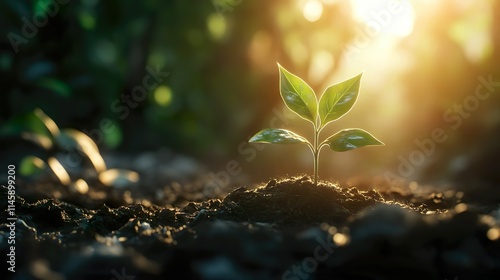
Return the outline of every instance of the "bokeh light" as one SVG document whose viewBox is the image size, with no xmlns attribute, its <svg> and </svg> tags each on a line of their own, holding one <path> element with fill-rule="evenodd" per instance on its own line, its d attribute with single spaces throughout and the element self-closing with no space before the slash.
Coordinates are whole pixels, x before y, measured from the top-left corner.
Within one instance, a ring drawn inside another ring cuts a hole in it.
<svg viewBox="0 0 500 280">
<path fill-rule="evenodd" d="M 154 99 L 157 104 L 164 107 L 168 106 L 171 103 L 172 99 L 172 90 L 168 87 L 164 85 L 157 87 L 154 92 Z"/>
<path fill-rule="evenodd" d="M 303 14 L 306 19 L 311 22 L 314 22 L 320 19 L 322 15 L 323 11 L 323 6 L 321 2 L 317 0 L 308 0 L 305 4 L 303 10 Z"/>
<path fill-rule="evenodd" d="M 208 17 L 207 22 L 208 29 L 212 37 L 217 40 L 222 38 L 226 32 L 227 27 L 226 23 L 225 18 L 215 13 Z"/>
</svg>

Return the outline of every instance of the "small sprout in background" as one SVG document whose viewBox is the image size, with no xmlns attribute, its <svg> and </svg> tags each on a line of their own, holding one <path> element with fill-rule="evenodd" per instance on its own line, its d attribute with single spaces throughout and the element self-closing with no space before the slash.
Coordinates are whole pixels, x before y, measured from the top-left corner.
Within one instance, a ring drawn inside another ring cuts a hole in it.
<svg viewBox="0 0 500 280">
<path fill-rule="evenodd" d="M 38 108 L 34 110 L 34 114 L 41 120 L 52 136 L 52 137 L 56 137 L 60 132 L 59 128 L 55 122 L 49 116 L 44 113 L 41 109 Z"/>
<path fill-rule="evenodd" d="M 335 152 L 343 152 L 367 146 L 380 145 L 385 145 L 369 133 L 361 129 L 355 128 L 344 129 L 335 134 L 330 136 L 325 140 L 321 142 L 319 140 L 320 133 L 326 125 L 341 118 L 353 107 L 358 97 L 360 82 L 362 74 L 337 84 L 331 86 L 326 89 L 318 101 L 315 93 L 311 87 L 299 77 L 289 72 L 284 68 L 278 64 L 280 75 L 280 93 L 284 102 L 289 109 L 312 124 L 314 129 L 314 137 L 312 143 L 305 138 L 291 131 L 284 129 L 267 128 L 254 135 L 248 142 L 253 143 L 292 144 L 306 144 L 310 149 L 314 158 L 314 185 L 318 183 L 318 171 L 319 153 L 322 147 L 326 145 Z"/>
<path fill-rule="evenodd" d="M 26 176 L 37 176 L 41 174 L 46 168 L 46 164 L 45 163 L 41 158 L 34 156 L 27 156 L 20 162 L 20 166 L 19 171 L 21 175 Z"/>
<path fill-rule="evenodd" d="M 80 194 L 84 195 L 85 194 L 89 191 L 89 187 L 86 181 L 82 179 L 78 179 L 70 184 L 70 191 Z"/>
<path fill-rule="evenodd" d="M 54 157 L 50 157 L 47 162 L 49 166 L 61 183 L 63 185 L 67 186 L 71 183 L 71 179 L 68 173 L 61 163 Z"/>
<path fill-rule="evenodd" d="M 57 144 L 61 147 L 65 149 L 69 149 L 74 150 L 80 152 L 86 156 L 93 166 L 97 174 L 106 170 L 106 165 L 99 151 L 98 147 L 94 141 L 87 135 L 80 131 L 71 128 L 62 130 L 60 134 L 55 137 Z"/>
<path fill-rule="evenodd" d="M 23 139 L 34 143 L 46 150 L 48 150 L 52 149 L 53 145 L 52 139 L 49 137 L 45 135 L 31 132 L 24 132 L 19 136 Z"/>
<path fill-rule="evenodd" d="M 86 181 L 81 178 L 77 178 L 74 182 L 70 176 L 71 170 L 71 164 L 86 168 L 86 172 L 90 170 L 93 177 L 97 179 L 104 185 L 110 187 L 126 188 L 132 186 L 138 182 L 140 177 L 138 173 L 133 171 L 122 169 L 108 169 L 96 143 L 93 139 L 84 133 L 78 130 L 69 128 L 60 129 L 54 120 L 53 120 L 40 109 L 35 109 L 32 113 L 28 114 L 24 117 L 30 125 L 21 129 L 16 120 L 0 133 L 7 134 L 18 134 L 21 138 L 32 142 L 52 153 L 46 160 L 33 156 L 28 156 L 22 159 L 20 165 L 20 175 L 35 177 L 47 171 L 55 176 L 61 184 L 68 187 L 70 191 L 80 194 L 85 194 L 89 192 L 89 187 Z M 54 156 L 54 152 L 62 152 L 66 154 L 66 159 L 71 158 L 71 162 L 61 162 Z M 76 160 L 74 156 L 82 158 Z M 91 166 L 85 166 L 86 163 Z"/>
<path fill-rule="evenodd" d="M 112 186 L 116 187 L 121 188 L 129 187 L 139 181 L 139 174 L 136 172 L 127 170 L 119 169 L 108 169 L 108 170 L 101 172 L 98 177 L 101 183 L 107 186 Z"/>
</svg>

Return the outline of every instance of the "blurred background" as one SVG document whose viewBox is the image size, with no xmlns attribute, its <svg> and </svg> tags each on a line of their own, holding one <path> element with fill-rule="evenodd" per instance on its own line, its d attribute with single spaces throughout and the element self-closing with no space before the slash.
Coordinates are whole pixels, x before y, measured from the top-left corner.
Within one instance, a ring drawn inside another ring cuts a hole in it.
<svg viewBox="0 0 500 280">
<path fill-rule="evenodd" d="M 312 138 L 312 129 L 307 122 L 286 111 L 279 93 L 277 62 L 309 83 L 319 96 L 327 86 L 364 72 L 358 102 L 344 118 L 328 126 L 322 133 L 323 138 L 346 127 L 362 127 L 384 142 L 387 146 L 365 148 L 347 153 L 334 153 L 326 148 L 321 152 L 320 177 L 336 181 L 349 180 L 356 182 L 375 177 L 377 183 L 382 185 L 399 178 L 424 184 L 461 184 L 473 187 L 494 186 L 500 181 L 500 65 L 500 1 L 488 0 L 399 1 L 393 0 L 223 0 L 185 1 L 5 0 L 0 3 L 0 76 L 2 88 L 0 107 L 2 162 L 17 162 L 23 155 L 31 153 L 24 148 L 16 150 L 15 135 L 30 127 L 29 119 L 19 117 L 40 108 L 61 127 L 78 129 L 92 137 L 103 154 L 127 155 L 136 158 L 147 152 L 168 151 L 186 156 L 204 167 L 203 173 L 227 182 L 224 172 L 231 175 L 230 184 L 259 182 L 273 178 L 312 172 L 313 161 L 307 146 L 257 146 L 246 143 L 253 134 L 266 127 L 283 127 Z"/>
</svg>

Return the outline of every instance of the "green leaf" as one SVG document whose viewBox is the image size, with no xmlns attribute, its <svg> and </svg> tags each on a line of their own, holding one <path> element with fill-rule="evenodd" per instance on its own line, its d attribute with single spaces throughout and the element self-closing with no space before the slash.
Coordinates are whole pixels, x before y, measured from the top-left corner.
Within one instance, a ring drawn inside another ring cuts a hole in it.
<svg viewBox="0 0 500 280">
<path fill-rule="evenodd" d="M 324 143 L 328 144 L 331 149 L 338 152 L 342 152 L 351 150 L 359 148 L 366 146 L 379 145 L 384 145 L 384 143 L 380 141 L 368 132 L 361 129 L 344 129 L 326 139 Z"/>
<path fill-rule="evenodd" d="M 280 65 L 278 64 L 280 75 L 280 93 L 283 100 L 288 108 L 303 118 L 310 121 L 315 125 L 318 108 L 316 95 L 310 86 L 296 75 L 292 74 Z"/>
<path fill-rule="evenodd" d="M 249 141 L 251 143 L 263 143 L 284 144 L 289 144 L 308 143 L 307 139 L 291 131 L 283 129 L 277 129 L 269 128 L 260 131 L 253 136 Z"/>
<path fill-rule="evenodd" d="M 48 136 L 42 134 L 30 132 L 25 131 L 27 132 L 22 132 L 20 135 L 21 138 L 32 142 L 45 149 L 45 150 L 49 150 L 53 147 L 53 143 L 52 139 Z"/>
<path fill-rule="evenodd" d="M 50 136 L 53 137 L 57 136 L 60 132 L 59 128 L 53 119 L 52 119 L 41 110 L 42 109 L 36 108 L 33 113 L 45 126 L 48 131 L 50 132 Z"/>
<path fill-rule="evenodd" d="M 24 114 L 18 115 L 4 123 L 0 127 L 0 136 L 10 136 L 19 135 L 22 133 L 27 131 L 46 136 L 50 138 L 51 134 L 42 120 L 33 112 L 29 112 Z"/>
<path fill-rule="evenodd" d="M 86 156 L 93 166 L 97 173 L 101 172 L 107 169 L 104 159 L 100 153 L 97 145 L 93 139 L 84 133 L 80 131 L 73 129 L 69 128 L 61 131 L 55 138 L 56 141 L 61 148 L 68 150 L 68 152 L 77 152 L 79 156 Z"/>
<path fill-rule="evenodd" d="M 27 156 L 21 160 L 20 165 L 19 171 L 21 175 L 26 176 L 33 176 L 41 174 L 46 167 L 46 166 L 45 162 L 41 159 L 37 157 L 33 156 Z"/>
<path fill-rule="evenodd" d="M 362 73 L 355 77 L 334 85 L 327 88 L 321 97 L 319 104 L 319 111 L 321 122 L 321 128 L 327 124 L 340 118 L 348 112 L 354 105 L 358 96 L 360 81 Z"/>
</svg>

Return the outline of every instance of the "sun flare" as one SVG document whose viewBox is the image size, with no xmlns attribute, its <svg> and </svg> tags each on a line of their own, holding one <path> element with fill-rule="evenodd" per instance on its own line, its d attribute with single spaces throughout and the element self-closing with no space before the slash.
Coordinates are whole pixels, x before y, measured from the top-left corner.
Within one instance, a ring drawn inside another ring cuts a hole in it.
<svg viewBox="0 0 500 280">
<path fill-rule="evenodd" d="M 303 14 L 306 19 L 311 22 L 314 22 L 320 19 L 322 15 L 323 11 L 323 6 L 321 2 L 317 0 L 310 0 L 305 3 L 303 10 Z"/>
<path fill-rule="evenodd" d="M 351 0 L 354 16 L 357 20 L 367 25 L 370 29 L 384 34 L 388 34 L 405 37 L 411 34 L 414 26 L 415 14 L 412 6 L 408 0 L 372 0 L 368 1 L 364 0 Z"/>
</svg>

